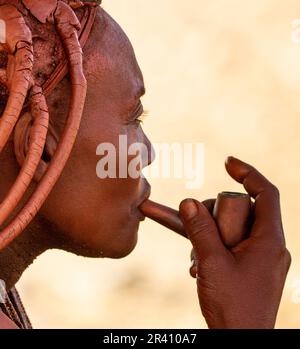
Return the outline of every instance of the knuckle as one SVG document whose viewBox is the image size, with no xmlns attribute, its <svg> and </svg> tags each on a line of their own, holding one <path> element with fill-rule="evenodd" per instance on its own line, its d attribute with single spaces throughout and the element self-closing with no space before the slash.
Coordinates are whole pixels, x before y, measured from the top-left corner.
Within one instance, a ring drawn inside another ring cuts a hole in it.
<svg viewBox="0 0 300 349">
<path fill-rule="evenodd" d="M 189 232 L 189 238 L 192 242 L 194 245 L 196 249 L 199 244 L 204 244 L 206 240 L 207 241 L 209 234 L 207 230 L 205 231 L 204 231 L 200 229 L 196 229 Z M 196 242 L 196 246 L 195 244 Z"/>
<path fill-rule="evenodd" d="M 272 227 L 268 229 L 262 229 L 260 232 L 261 236 L 260 241 L 262 247 L 271 252 L 272 251 L 277 253 L 278 251 L 279 253 L 283 250 L 285 250 L 285 241 L 283 235 L 275 233 L 274 232 L 274 228 Z"/>
<path fill-rule="evenodd" d="M 270 184 L 269 190 L 271 194 L 272 193 L 273 196 L 277 198 L 280 198 L 280 192 L 277 186 L 271 183 Z"/>
<path fill-rule="evenodd" d="M 273 247 L 275 255 L 280 259 L 284 259 L 287 251 L 285 245 L 282 241 L 278 240 L 277 239 L 274 243 L 274 247 Z"/>
<path fill-rule="evenodd" d="M 273 253 L 274 257 L 278 262 L 279 263 L 287 264 L 287 265 L 291 263 L 291 256 L 284 244 L 280 243 L 275 247 L 274 246 Z"/>
<path fill-rule="evenodd" d="M 292 257 L 290 251 L 287 249 L 286 248 L 285 255 L 285 260 L 288 271 L 292 263 Z"/>
<path fill-rule="evenodd" d="M 202 220 L 201 221 L 197 215 L 195 216 L 189 219 L 191 220 L 188 221 L 190 227 L 192 228 L 190 229 L 196 229 L 194 228 L 201 224 Z"/>
<path fill-rule="evenodd" d="M 211 224 L 209 224 L 209 222 L 202 220 L 198 219 L 198 217 L 194 217 L 196 218 L 192 218 L 189 223 L 190 227 L 190 234 L 193 235 L 191 236 L 202 235 L 202 233 L 206 233 L 212 230 Z"/>
<path fill-rule="evenodd" d="M 271 238 L 268 236 L 263 237 L 260 241 L 261 252 L 266 256 L 272 257 L 279 261 L 283 261 L 281 260 L 286 257 L 285 256 L 287 250 L 286 248 L 284 239 L 282 237 L 276 236 Z"/>
</svg>

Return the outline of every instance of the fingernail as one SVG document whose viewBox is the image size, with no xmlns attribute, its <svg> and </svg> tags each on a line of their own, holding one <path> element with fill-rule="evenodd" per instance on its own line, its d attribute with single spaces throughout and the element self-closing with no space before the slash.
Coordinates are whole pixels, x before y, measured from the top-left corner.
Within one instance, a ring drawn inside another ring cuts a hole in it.
<svg viewBox="0 0 300 349">
<path fill-rule="evenodd" d="M 181 207 L 180 213 L 185 220 L 189 220 L 195 217 L 198 213 L 198 207 L 194 201 L 193 199 L 188 199 L 184 201 Z"/>
</svg>

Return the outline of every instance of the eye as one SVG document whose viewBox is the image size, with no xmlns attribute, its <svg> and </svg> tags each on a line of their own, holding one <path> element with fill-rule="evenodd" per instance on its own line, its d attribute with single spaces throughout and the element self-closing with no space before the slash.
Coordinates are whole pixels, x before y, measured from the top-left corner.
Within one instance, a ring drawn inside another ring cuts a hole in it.
<svg viewBox="0 0 300 349">
<path fill-rule="evenodd" d="M 140 126 L 140 124 L 144 122 L 145 119 L 148 115 L 148 111 L 145 111 L 141 102 L 140 100 L 138 104 L 136 107 L 130 117 L 129 120 L 128 124 L 133 124 L 139 126 Z"/>
<path fill-rule="evenodd" d="M 139 123 L 137 124 L 142 124 L 147 117 L 149 116 L 149 112 L 148 110 L 144 110 L 142 114 L 138 117 L 135 120 L 135 122 Z"/>
</svg>

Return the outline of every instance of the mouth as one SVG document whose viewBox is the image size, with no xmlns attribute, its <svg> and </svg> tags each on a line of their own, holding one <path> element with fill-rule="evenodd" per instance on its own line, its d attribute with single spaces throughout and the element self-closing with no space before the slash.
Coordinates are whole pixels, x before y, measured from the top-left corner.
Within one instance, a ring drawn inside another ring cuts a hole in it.
<svg viewBox="0 0 300 349">
<path fill-rule="evenodd" d="M 151 192 L 151 188 L 149 184 L 148 183 L 146 190 L 145 189 L 144 194 L 142 198 L 142 199 L 138 205 L 139 208 L 144 202 L 150 198 Z"/>
</svg>

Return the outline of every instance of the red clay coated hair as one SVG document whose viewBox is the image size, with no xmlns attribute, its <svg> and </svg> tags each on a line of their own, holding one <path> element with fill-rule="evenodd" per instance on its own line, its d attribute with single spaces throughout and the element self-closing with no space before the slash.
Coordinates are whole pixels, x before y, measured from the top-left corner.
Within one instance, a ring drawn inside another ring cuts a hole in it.
<svg viewBox="0 0 300 349">
<path fill-rule="evenodd" d="M 89 1 L 45 0 L 42 7 L 39 0 L 12 0 L 0 1 L 0 20 L 4 21 L 6 28 L 6 42 L 1 44 L 0 50 L 7 55 L 7 65 L 0 73 L 0 81 L 7 89 L 9 93 L 8 99 L 0 119 L 0 152 L 3 150 L 14 130 L 14 140 L 16 157 L 21 167 L 18 177 L 0 206 L 0 225 L 3 225 L 21 201 L 35 175 L 40 163 L 44 148 L 49 125 L 49 113 L 45 97 L 69 71 L 71 86 L 71 100 L 67 120 L 60 140 L 53 158 L 46 171 L 40 180 L 36 189 L 24 206 L 0 233 L 0 251 L 9 244 L 25 229 L 35 216 L 41 207 L 60 176 L 72 150 L 79 129 L 86 97 L 87 83 L 83 71 L 83 59 L 82 48 L 88 36 L 92 26 L 96 10 L 101 1 Z M 53 23 L 63 45 L 67 60 L 60 63 L 50 78 L 41 86 L 34 76 L 33 71 L 34 64 L 33 39 L 31 30 L 26 21 L 26 16 L 31 16 L 41 23 L 46 24 Z M 32 122 L 28 146 L 24 155 L 20 149 L 20 140 L 28 128 L 22 126 Z M 80 8 L 84 11 L 80 21 L 74 10 Z M 24 105 L 29 106 L 29 112 L 24 111 Z"/>
</svg>

